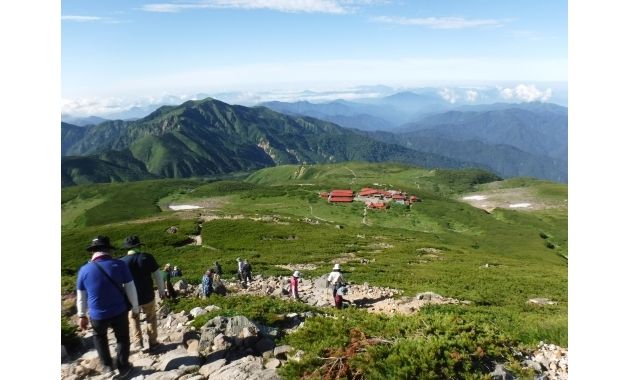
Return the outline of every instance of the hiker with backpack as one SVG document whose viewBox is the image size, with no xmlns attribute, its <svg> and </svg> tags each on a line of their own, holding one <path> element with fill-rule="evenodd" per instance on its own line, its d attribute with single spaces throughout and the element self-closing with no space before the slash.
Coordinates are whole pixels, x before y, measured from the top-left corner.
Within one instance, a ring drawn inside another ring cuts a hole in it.
<svg viewBox="0 0 630 380">
<path fill-rule="evenodd" d="M 78 323 L 81 330 L 86 330 L 89 322 L 92 327 L 94 344 L 104 373 L 113 372 L 115 365 L 120 377 L 126 377 L 134 368 L 129 362 L 130 343 L 128 314 L 129 308 L 136 317 L 140 311 L 136 288 L 133 278 L 126 263 L 111 256 L 111 252 L 115 249 L 111 244 L 108 237 L 99 235 L 91 241 L 86 250 L 92 254 L 90 261 L 81 267 L 77 276 L 77 314 L 79 319 Z M 117 343 L 116 348 L 117 354 L 114 362 L 109 351 L 108 336 L 108 328 L 112 328 Z"/>
<path fill-rule="evenodd" d="M 242 267 L 243 277 L 243 282 L 247 284 L 249 286 L 252 281 L 252 268 L 250 263 L 246 260 L 244 260 L 243 263 Z"/>
<path fill-rule="evenodd" d="M 243 268 L 243 262 L 241 258 L 239 257 L 236 259 L 237 263 L 237 275 L 238 281 L 242 283 L 244 280 L 243 271 L 242 266 Z"/>
<path fill-rule="evenodd" d="M 209 297 L 213 290 L 213 273 L 211 269 L 208 269 L 204 275 L 203 274 L 201 283 L 202 287 L 202 298 L 204 299 L 208 297 Z"/>
<path fill-rule="evenodd" d="M 164 284 L 160 270 L 160 268 L 155 259 L 150 253 L 140 252 L 137 248 L 142 245 L 138 236 L 133 235 L 125 238 L 122 248 L 129 249 L 126 256 L 120 259 L 127 264 L 134 281 L 138 297 L 140 308 L 146 316 L 149 352 L 153 353 L 158 349 L 159 345 L 157 339 L 157 320 L 155 294 L 153 287 L 153 280 L 157 284 L 159 297 L 164 299 L 165 295 Z M 144 348 L 141 325 L 139 315 L 131 314 L 131 335 L 135 348 Z"/>
<path fill-rule="evenodd" d="M 214 273 L 214 282 L 219 282 L 222 274 L 222 268 L 218 261 L 215 261 L 214 264 L 215 268 Z"/>
<path fill-rule="evenodd" d="M 163 282 L 166 289 L 166 293 L 167 297 L 173 300 L 177 300 L 177 294 L 172 284 L 171 279 L 171 272 L 172 268 L 170 263 L 167 263 L 165 266 L 162 274 L 163 278 Z"/>
<path fill-rule="evenodd" d="M 341 284 L 336 291 L 335 297 L 334 302 L 335 300 L 335 307 L 340 310 L 343 306 L 343 300 L 344 302 L 343 296 L 347 294 L 348 290 L 348 285 L 344 284 Z"/>
<path fill-rule="evenodd" d="M 340 266 L 337 262 L 334 266 L 332 271 L 327 278 L 326 287 L 332 284 L 332 294 L 335 299 L 337 294 L 337 290 L 341 285 L 345 284 L 345 280 L 341 272 Z"/>
</svg>

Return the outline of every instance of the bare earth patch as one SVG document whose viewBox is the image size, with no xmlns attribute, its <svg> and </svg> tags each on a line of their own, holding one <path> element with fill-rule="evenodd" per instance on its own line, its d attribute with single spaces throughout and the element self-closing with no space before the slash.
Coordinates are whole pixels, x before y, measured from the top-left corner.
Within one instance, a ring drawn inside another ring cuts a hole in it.
<svg viewBox="0 0 630 380">
<path fill-rule="evenodd" d="M 460 200 L 473 206 L 474 207 L 483 209 L 490 212 L 497 208 L 502 208 L 523 211 L 531 211 L 562 207 L 556 202 L 547 202 L 538 196 L 535 189 L 525 188 L 511 188 L 507 189 L 493 189 L 475 193 L 466 194 L 461 197 Z"/>
</svg>

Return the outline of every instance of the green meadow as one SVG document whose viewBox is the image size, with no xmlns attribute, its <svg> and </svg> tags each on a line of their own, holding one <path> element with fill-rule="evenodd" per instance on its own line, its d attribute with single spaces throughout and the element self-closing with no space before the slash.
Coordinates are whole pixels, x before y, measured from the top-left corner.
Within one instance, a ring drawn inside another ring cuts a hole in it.
<svg viewBox="0 0 630 380">
<path fill-rule="evenodd" d="M 308 359 L 283 370 L 285 377 L 296 378 L 306 373 L 317 377 L 317 369 L 326 364 L 321 359 L 332 346 L 341 350 L 352 342 L 353 329 L 394 342 L 391 347 L 371 347 L 348 364 L 356 372 L 372 378 L 415 377 L 422 368 L 433 377 L 473 378 L 483 367 L 489 357 L 510 359 L 507 345 L 533 346 L 541 340 L 567 347 L 568 266 L 566 185 L 524 178 L 501 181 L 492 174 L 481 170 L 429 170 L 396 164 L 370 164 L 356 162 L 326 165 L 291 165 L 263 169 L 239 180 L 157 180 L 115 184 L 86 185 L 62 188 L 62 232 L 61 271 L 62 292 L 72 291 L 78 268 L 90 258 L 85 247 L 96 234 L 108 235 L 118 247 L 126 235 L 137 234 L 162 265 L 168 262 L 180 266 L 187 281 L 198 284 L 203 271 L 215 261 L 221 262 L 228 278 L 236 273 L 235 258 L 248 258 L 256 275 L 290 275 L 290 271 L 278 268 L 277 264 L 315 264 L 318 269 L 302 272 L 308 278 L 327 274 L 336 260 L 350 260 L 342 267 L 350 282 L 401 289 L 405 297 L 428 291 L 467 301 L 471 304 L 423 308 L 417 315 L 392 317 L 369 315 L 361 310 L 335 311 L 342 319 L 314 318 L 306 323 L 303 331 L 281 339 L 306 352 Z M 461 194 L 500 188 L 528 188 L 544 201 L 564 205 L 537 211 L 496 209 L 490 213 L 457 200 Z M 387 211 L 365 210 L 363 203 L 330 204 L 318 194 L 335 188 L 359 190 L 368 187 L 403 190 L 422 199 L 409 207 L 393 204 Z M 213 204 L 213 208 L 178 212 L 168 211 L 168 204 Z M 547 297 L 558 304 L 543 307 L 527 304 L 528 298 Z M 223 300 L 225 312 L 238 313 L 245 303 Z M 308 333 L 338 328 L 343 334 L 326 334 L 314 340 Z M 254 303 L 261 309 L 283 307 L 279 300 Z M 189 245 L 188 235 L 201 233 L 203 245 Z M 486 359 L 474 357 L 478 346 L 487 351 Z M 177 226 L 177 233 L 167 233 L 170 226 Z M 436 336 L 427 342 L 417 337 Z M 470 356 L 452 355 L 456 351 Z"/>
</svg>

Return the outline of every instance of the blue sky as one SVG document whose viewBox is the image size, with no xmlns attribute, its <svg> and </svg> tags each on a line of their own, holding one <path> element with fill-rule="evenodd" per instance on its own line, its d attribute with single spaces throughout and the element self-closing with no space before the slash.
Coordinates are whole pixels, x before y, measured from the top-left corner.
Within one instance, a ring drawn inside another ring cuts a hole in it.
<svg viewBox="0 0 630 380">
<path fill-rule="evenodd" d="M 437 84 L 495 83 L 508 81 L 525 84 L 567 80 L 567 1 L 442 0 L 438 1 L 384 0 L 305 0 L 99 1 L 63 0 L 61 6 L 61 44 L 62 96 L 65 100 L 145 97 L 202 92 L 297 90 L 312 89 L 319 90 L 378 84 L 403 87 Z"/>
</svg>

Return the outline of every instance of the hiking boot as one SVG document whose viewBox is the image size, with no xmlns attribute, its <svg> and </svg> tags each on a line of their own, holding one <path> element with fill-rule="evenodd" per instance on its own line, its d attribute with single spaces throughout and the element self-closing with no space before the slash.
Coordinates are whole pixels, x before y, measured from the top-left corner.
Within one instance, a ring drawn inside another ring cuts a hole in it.
<svg viewBox="0 0 630 380">
<path fill-rule="evenodd" d="M 130 351 L 138 351 L 143 350 L 144 346 L 142 342 L 138 343 L 133 343 L 130 347 Z"/>
<path fill-rule="evenodd" d="M 132 372 L 133 368 L 133 366 L 129 364 L 125 367 L 121 368 L 118 369 L 119 374 L 115 376 L 114 379 L 126 379 L 128 375 Z"/>
<path fill-rule="evenodd" d="M 147 352 L 151 354 L 155 354 L 159 352 L 161 348 L 161 344 L 157 343 L 153 344 L 150 344 L 148 349 Z"/>
</svg>

